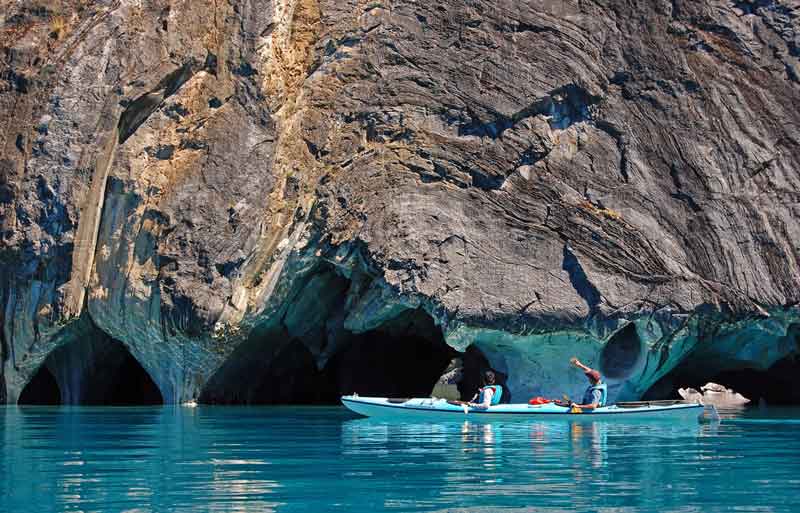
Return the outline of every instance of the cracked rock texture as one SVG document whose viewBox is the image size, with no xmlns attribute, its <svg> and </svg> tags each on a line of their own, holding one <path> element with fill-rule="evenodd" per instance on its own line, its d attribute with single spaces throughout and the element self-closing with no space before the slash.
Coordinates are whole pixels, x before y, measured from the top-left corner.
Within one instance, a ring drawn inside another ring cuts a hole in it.
<svg viewBox="0 0 800 513">
<path fill-rule="evenodd" d="M 797 356 L 800 288 L 800 0 L 545 1 L 255 0 L 0 0 L 0 304 L 2 372 L 0 399 L 13 403 L 50 353 L 98 329 L 123 344 L 153 379 L 167 403 L 206 395 L 239 347 L 269 359 L 289 340 L 300 341 L 320 370 L 369 333 L 411 333 L 433 345 L 438 339 L 418 314 L 430 316 L 447 345 L 461 352 L 474 345 L 507 377 L 512 395 L 578 393 L 585 382 L 565 364 L 574 355 L 602 368 L 615 398 L 636 398 L 687 358 L 706 358 L 710 372 L 748 367 L 764 369 Z"/>
</svg>

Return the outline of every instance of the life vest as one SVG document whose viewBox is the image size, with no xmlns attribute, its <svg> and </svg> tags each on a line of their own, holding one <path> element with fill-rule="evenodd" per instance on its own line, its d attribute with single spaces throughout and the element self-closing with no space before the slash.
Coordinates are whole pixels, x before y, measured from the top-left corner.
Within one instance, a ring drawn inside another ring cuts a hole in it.
<svg viewBox="0 0 800 513">
<path fill-rule="evenodd" d="M 601 398 L 598 407 L 602 407 L 606 405 L 607 397 L 607 387 L 606 383 L 601 382 L 588 388 L 587 393 L 592 393 L 596 390 L 599 390 L 601 393 Z"/>
<path fill-rule="evenodd" d="M 498 385 L 490 385 L 480 389 L 479 392 L 478 404 L 483 403 L 483 398 L 485 390 L 492 389 L 493 393 L 491 400 L 490 405 L 496 405 L 500 403 L 501 398 L 503 391 L 502 386 Z"/>
</svg>

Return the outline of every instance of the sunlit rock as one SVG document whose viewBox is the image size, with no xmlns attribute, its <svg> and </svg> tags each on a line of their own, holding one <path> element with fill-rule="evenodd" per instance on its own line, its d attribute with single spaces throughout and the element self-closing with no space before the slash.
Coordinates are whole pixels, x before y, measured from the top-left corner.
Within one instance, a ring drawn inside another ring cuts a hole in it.
<svg viewBox="0 0 800 513">
<path fill-rule="evenodd" d="M 457 351 L 472 366 L 459 394 L 470 394 L 481 366 L 497 368 L 515 399 L 582 394 L 586 379 L 566 363 L 574 355 L 604 373 L 612 400 L 676 395 L 677 387 L 720 381 L 756 401 L 800 402 L 790 382 L 797 371 L 800 275 L 795 191 L 800 190 L 800 147 L 792 129 L 800 124 L 796 48 L 791 16 L 776 16 L 770 5 L 753 5 L 745 18 L 730 2 L 633 2 L 621 14 L 615 2 L 390 2 L 384 7 L 329 0 L 153 2 L 51 3 L 41 10 L 10 2 L 0 27 L 0 259 L 1 401 L 16 402 L 30 383 L 48 399 L 56 382 L 59 400 L 84 401 L 84 377 L 100 380 L 100 368 L 133 361 L 154 383 L 165 402 L 335 402 L 338 393 L 426 395 Z M 116 344 L 108 357 L 83 335 L 97 329 Z M 54 16 L 65 21 L 55 38 L 49 25 Z"/>
<path fill-rule="evenodd" d="M 693 388 L 682 388 L 678 390 L 679 395 L 685 400 L 689 402 L 693 402 L 725 408 L 742 406 L 750 402 L 750 400 L 731 389 L 715 383 L 708 383 L 701 388 L 701 393 Z"/>
</svg>

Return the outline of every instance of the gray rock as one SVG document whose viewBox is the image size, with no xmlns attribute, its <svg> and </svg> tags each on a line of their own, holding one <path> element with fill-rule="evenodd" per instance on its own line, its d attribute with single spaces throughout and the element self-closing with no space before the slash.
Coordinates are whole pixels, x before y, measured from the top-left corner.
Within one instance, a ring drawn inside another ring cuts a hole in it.
<svg viewBox="0 0 800 513">
<path fill-rule="evenodd" d="M 448 351 L 476 348 L 507 378 L 512 395 L 577 394 L 586 383 L 565 364 L 574 355 L 606 373 L 613 398 L 635 399 L 691 355 L 715 371 L 769 365 L 798 353 L 796 338 L 800 297 L 798 198 L 799 2 L 565 2 L 529 4 L 507 0 L 431 3 L 288 0 L 140 4 L 124 1 L 56 2 L 44 15 L 10 3 L 0 19 L 0 304 L 3 399 L 12 403 L 52 352 L 85 336 L 87 323 L 121 343 L 156 382 L 166 403 L 190 401 L 280 360 L 285 347 L 310 362 L 297 370 L 338 388 L 370 364 L 351 352 L 374 339 L 399 344 L 408 336 L 430 353 L 401 352 L 405 369 L 441 358 L 415 378 L 433 385 L 449 360 Z M 251 356 L 260 365 L 244 374 L 229 371 Z"/>
</svg>

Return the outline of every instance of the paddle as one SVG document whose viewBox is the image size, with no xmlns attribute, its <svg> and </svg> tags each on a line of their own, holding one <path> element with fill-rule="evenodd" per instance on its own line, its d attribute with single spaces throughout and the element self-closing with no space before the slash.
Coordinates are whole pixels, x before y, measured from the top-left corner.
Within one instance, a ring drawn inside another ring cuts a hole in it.
<svg viewBox="0 0 800 513">
<path fill-rule="evenodd" d="M 552 402 L 555 404 L 561 406 L 569 406 L 572 401 L 571 400 L 567 394 L 563 394 L 561 400 L 557 399 Z"/>
<path fill-rule="evenodd" d="M 448 400 L 447 403 L 452 405 L 461 406 L 465 414 L 469 414 L 469 402 L 457 400 Z"/>
</svg>

